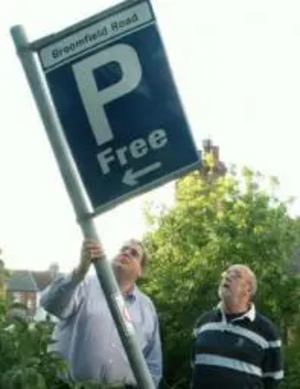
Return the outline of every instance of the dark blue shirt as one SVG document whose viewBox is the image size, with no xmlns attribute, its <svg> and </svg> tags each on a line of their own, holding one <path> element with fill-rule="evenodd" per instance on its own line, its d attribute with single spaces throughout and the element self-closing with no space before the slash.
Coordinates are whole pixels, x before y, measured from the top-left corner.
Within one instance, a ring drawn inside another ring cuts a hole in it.
<svg viewBox="0 0 300 389">
<path fill-rule="evenodd" d="M 192 360 L 193 368 L 192 389 L 218 389 L 222 387 L 233 389 L 275 389 L 283 377 L 281 347 L 281 342 L 277 331 L 273 323 L 264 316 L 256 312 L 253 304 L 251 309 L 243 315 L 227 318 L 223 311 L 219 308 L 204 314 L 198 321 L 196 325 Z"/>
</svg>

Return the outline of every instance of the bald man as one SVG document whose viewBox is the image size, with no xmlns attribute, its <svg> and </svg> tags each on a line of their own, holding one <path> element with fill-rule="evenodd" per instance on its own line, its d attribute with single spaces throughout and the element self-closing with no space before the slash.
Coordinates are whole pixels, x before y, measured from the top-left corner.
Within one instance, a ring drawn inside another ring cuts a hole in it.
<svg viewBox="0 0 300 389">
<path fill-rule="evenodd" d="M 256 311 L 253 301 L 257 288 L 256 276 L 250 268 L 244 265 L 236 264 L 227 269 L 222 275 L 218 291 L 220 302 L 217 308 L 201 316 L 197 321 L 195 326 L 192 356 L 192 364 L 193 372 L 191 389 L 217 389 L 221 388 L 240 389 L 273 389 L 278 386 L 283 377 L 281 347 L 281 342 L 277 329 L 270 320 Z"/>
</svg>

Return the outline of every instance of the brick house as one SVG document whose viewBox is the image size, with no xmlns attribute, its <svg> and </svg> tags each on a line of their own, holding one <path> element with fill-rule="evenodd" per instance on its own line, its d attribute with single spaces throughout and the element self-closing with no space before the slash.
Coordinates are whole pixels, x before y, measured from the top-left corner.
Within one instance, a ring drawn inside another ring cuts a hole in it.
<svg viewBox="0 0 300 389">
<path fill-rule="evenodd" d="M 11 277 L 9 277 L 7 281 L 6 294 L 6 298 L 8 302 L 11 306 L 17 303 L 22 305 L 27 308 L 27 316 L 33 317 L 35 313 L 37 305 L 37 297 L 38 289 L 35 281 L 30 271 L 26 270 L 17 270 L 12 272 L 11 273 Z"/>
<path fill-rule="evenodd" d="M 56 264 L 52 264 L 47 271 L 17 270 L 11 271 L 11 276 L 8 278 L 6 288 L 6 299 L 11 306 L 19 306 L 23 305 L 27 317 L 37 320 L 44 320 L 47 315 L 46 313 L 40 305 L 40 296 L 42 291 L 59 275 L 60 275 L 58 266 Z"/>
</svg>

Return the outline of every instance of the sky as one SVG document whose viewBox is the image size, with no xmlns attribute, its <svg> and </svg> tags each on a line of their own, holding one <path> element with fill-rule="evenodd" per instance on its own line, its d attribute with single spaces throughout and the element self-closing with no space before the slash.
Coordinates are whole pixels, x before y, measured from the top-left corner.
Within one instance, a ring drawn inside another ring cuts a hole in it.
<svg viewBox="0 0 300 389">
<path fill-rule="evenodd" d="M 225 162 L 248 166 L 279 178 L 282 197 L 295 196 L 296 201 L 292 211 L 294 215 L 300 215 L 300 178 L 297 171 L 300 164 L 299 141 L 300 117 L 299 113 L 300 99 L 300 0 L 209 0 L 152 0 L 153 5 L 176 83 L 196 144 L 200 149 L 203 139 L 209 137 L 220 147 L 221 157 Z M 0 37 L 1 41 L 0 80 L 0 99 L 1 105 L 0 126 L 0 246 L 7 268 L 47 269 L 51 262 L 58 262 L 63 271 L 70 271 L 78 262 L 82 235 L 52 152 L 36 107 L 15 50 L 9 31 L 12 26 L 19 24 L 24 25 L 30 42 L 69 26 L 118 2 L 111 0 L 72 2 L 54 0 L 46 2 L 11 0 L 0 4 Z M 147 228 L 143 216 L 144 202 L 171 203 L 173 198 L 173 184 L 171 183 L 129 201 L 94 219 L 98 232 L 108 256 L 112 256 L 123 241 L 131 237 L 142 237 Z"/>
</svg>

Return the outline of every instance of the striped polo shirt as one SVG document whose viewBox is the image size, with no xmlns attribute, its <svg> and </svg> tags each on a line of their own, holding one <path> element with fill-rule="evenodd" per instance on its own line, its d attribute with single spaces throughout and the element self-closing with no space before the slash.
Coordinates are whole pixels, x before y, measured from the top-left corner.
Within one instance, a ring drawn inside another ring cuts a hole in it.
<svg viewBox="0 0 300 389">
<path fill-rule="evenodd" d="M 191 389 L 218 389 L 222 388 L 239 389 L 275 389 L 283 377 L 281 343 L 277 330 L 272 322 L 267 318 L 256 311 L 253 304 L 250 310 L 243 315 L 228 319 L 220 307 L 205 314 L 197 321 L 194 331 L 194 337 L 192 357 L 193 375 Z"/>
</svg>

